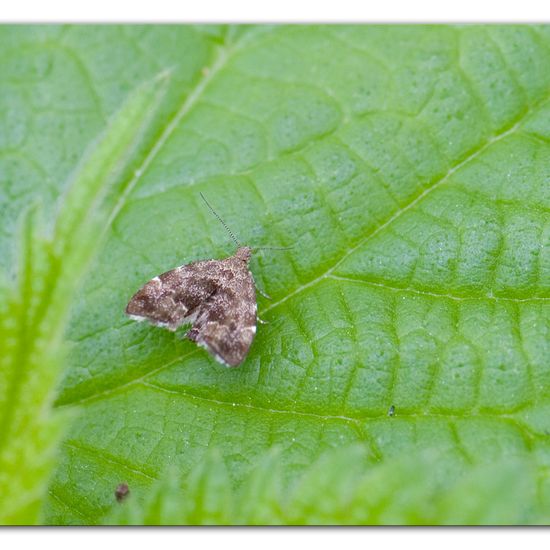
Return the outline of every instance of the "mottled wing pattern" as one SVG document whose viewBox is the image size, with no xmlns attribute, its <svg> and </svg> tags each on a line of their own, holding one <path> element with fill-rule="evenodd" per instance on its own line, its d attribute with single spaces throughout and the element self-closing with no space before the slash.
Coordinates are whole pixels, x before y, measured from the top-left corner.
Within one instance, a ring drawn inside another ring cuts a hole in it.
<svg viewBox="0 0 550 550">
<path fill-rule="evenodd" d="M 187 336 L 198 344 L 206 348 L 217 360 L 229 366 L 237 366 L 244 360 L 250 348 L 256 332 L 257 311 L 254 280 L 245 263 L 232 257 L 227 259 L 224 265 L 226 284 L 217 289 L 200 308 L 192 329 L 188 332 Z"/>
<path fill-rule="evenodd" d="M 135 320 L 141 321 L 146 320 L 153 324 L 174 331 L 183 324 L 192 323 L 192 328 L 187 334 L 188 338 L 207 349 L 217 360 L 229 366 L 237 366 L 245 359 L 256 332 L 256 316 L 257 310 L 254 280 L 247 265 L 251 250 L 243 246 L 235 255 L 223 260 L 211 260 L 195 262 L 181 266 L 154 278 L 143 286 L 131 299 L 126 309 L 126 314 Z"/>
<path fill-rule="evenodd" d="M 198 312 L 198 307 L 208 299 L 218 288 L 219 268 L 220 260 L 207 260 L 195 262 L 175 268 L 152 279 L 141 288 L 131 299 L 126 308 L 126 314 L 135 320 L 140 321 L 146 320 L 155 325 L 174 331 L 184 323 L 192 322 Z"/>
</svg>

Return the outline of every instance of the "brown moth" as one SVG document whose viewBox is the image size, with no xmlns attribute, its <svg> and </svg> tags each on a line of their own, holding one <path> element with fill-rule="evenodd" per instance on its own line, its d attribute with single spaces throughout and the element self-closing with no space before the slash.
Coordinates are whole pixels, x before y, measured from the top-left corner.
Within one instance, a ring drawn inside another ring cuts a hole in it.
<svg viewBox="0 0 550 550">
<path fill-rule="evenodd" d="M 203 200 L 228 231 L 238 247 L 234 255 L 221 260 L 202 260 L 183 265 L 155 277 L 144 285 L 131 299 L 126 308 L 126 313 L 131 319 L 150 322 L 154 325 L 174 331 L 184 324 L 192 324 L 192 328 L 185 334 L 188 338 L 207 350 L 216 360 L 227 366 L 234 367 L 240 365 L 246 357 L 256 333 L 257 313 L 256 290 L 254 280 L 248 266 L 252 251 L 251 247 L 241 246 L 231 231 L 201 194 Z"/>
</svg>

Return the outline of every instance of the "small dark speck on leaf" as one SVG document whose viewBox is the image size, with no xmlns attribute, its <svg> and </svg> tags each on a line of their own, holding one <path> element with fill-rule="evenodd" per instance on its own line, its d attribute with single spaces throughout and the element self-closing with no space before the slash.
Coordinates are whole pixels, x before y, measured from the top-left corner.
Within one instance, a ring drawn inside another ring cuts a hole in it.
<svg viewBox="0 0 550 550">
<path fill-rule="evenodd" d="M 389 417 L 393 417 L 395 414 L 395 406 L 393 405 L 391 405 L 389 409 L 387 414 Z"/>
<path fill-rule="evenodd" d="M 118 485 L 115 490 L 115 497 L 117 501 L 119 503 L 126 499 L 130 492 L 128 484 L 123 482 Z"/>
</svg>

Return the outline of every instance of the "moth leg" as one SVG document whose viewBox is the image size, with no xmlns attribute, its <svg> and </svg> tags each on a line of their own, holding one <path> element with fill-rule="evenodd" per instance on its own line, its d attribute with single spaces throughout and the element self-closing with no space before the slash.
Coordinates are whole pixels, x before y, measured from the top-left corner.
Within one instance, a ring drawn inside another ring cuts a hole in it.
<svg viewBox="0 0 550 550">
<path fill-rule="evenodd" d="M 256 289 L 260 295 L 269 300 L 273 299 L 263 291 L 257 286 L 256 285 Z"/>
<path fill-rule="evenodd" d="M 262 319 L 258 317 L 257 316 L 257 320 L 260 324 L 267 325 L 265 324 L 270 324 L 269 322 Z"/>
<path fill-rule="evenodd" d="M 199 330 L 193 327 L 183 336 L 186 337 L 190 340 L 194 342 L 196 342 L 199 334 Z"/>
</svg>

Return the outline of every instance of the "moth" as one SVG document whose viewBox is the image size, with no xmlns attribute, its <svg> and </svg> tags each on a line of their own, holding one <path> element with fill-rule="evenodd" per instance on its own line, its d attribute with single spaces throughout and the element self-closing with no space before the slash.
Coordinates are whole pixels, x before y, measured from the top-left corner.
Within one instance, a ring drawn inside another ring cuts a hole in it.
<svg viewBox="0 0 550 550">
<path fill-rule="evenodd" d="M 257 316 L 256 285 L 248 266 L 253 249 L 241 245 L 229 228 L 201 193 L 202 198 L 208 207 L 223 225 L 238 247 L 234 255 L 221 260 L 204 260 L 182 265 L 153 278 L 134 294 L 126 308 L 126 313 L 132 320 L 149 322 L 154 325 L 174 331 L 184 324 L 192 324 L 185 336 L 207 350 L 219 362 L 230 367 L 236 367 L 244 361 L 256 334 Z"/>
</svg>

